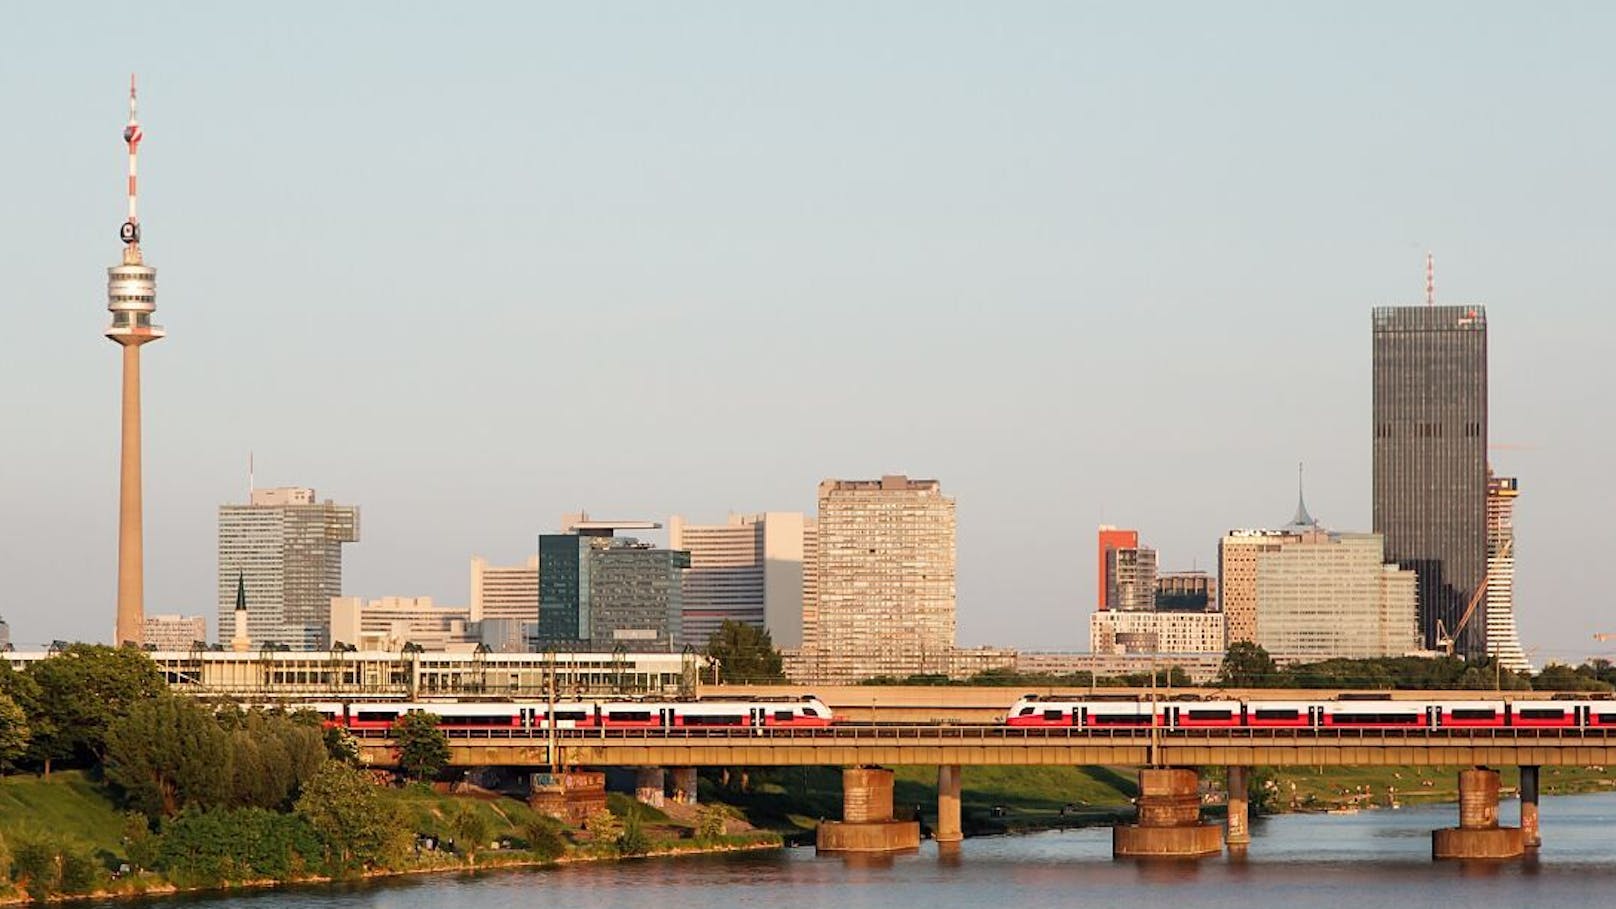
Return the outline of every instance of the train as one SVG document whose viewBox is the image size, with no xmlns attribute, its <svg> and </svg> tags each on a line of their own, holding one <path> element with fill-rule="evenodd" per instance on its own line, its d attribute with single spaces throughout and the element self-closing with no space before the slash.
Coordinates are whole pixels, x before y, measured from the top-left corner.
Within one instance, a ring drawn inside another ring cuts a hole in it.
<svg viewBox="0 0 1616 909">
<path fill-rule="evenodd" d="M 1506 728 L 1527 729 L 1616 729 L 1616 701 L 1585 699 L 1512 701 L 1492 699 L 1398 700 L 1344 696 L 1336 699 L 1264 701 L 1220 700 L 1188 701 L 1096 698 L 1065 700 L 1026 695 L 1013 704 L 1005 720 L 1007 726 L 1038 728 L 1125 729 L 1129 728 L 1200 729 L 1238 728 L 1285 729 L 1425 730 Z"/>
<path fill-rule="evenodd" d="M 598 701 L 504 702 L 416 703 L 402 702 L 317 702 L 305 706 L 319 714 L 325 725 L 342 727 L 355 731 L 389 730 L 402 717 L 414 713 L 429 713 L 438 717 L 438 726 L 446 732 L 543 732 L 553 727 L 559 730 L 592 729 L 648 729 L 823 728 L 835 722 L 831 711 L 817 696 L 805 695 L 794 700 L 722 701 Z"/>
</svg>

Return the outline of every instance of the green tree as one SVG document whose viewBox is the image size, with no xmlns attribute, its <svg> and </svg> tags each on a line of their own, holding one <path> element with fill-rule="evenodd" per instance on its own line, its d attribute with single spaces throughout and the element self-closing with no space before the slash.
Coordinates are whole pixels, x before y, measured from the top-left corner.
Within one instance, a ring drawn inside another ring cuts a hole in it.
<svg viewBox="0 0 1616 909">
<path fill-rule="evenodd" d="M 626 813 L 622 820 L 621 831 L 616 840 L 616 848 L 620 854 L 629 856 L 646 854 L 650 848 L 650 839 L 645 830 L 643 812 L 636 806 Z"/>
<path fill-rule="evenodd" d="M 356 766 L 360 763 L 360 747 L 358 741 L 347 728 L 340 726 L 330 726 L 323 730 L 322 737 L 328 759 Z"/>
<path fill-rule="evenodd" d="M 465 856 L 470 864 L 475 865 L 477 853 L 486 847 L 492 835 L 492 826 L 488 818 L 472 804 L 461 804 L 449 818 L 449 828 L 453 836 L 456 851 Z"/>
<path fill-rule="evenodd" d="M 781 654 L 773 646 L 770 632 L 756 626 L 726 619 L 708 640 L 706 655 L 717 662 L 720 680 L 724 682 L 750 684 L 786 682 Z"/>
<path fill-rule="evenodd" d="M 558 858 L 566 852 L 567 842 L 559 827 L 559 823 L 552 818 L 540 816 L 533 816 L 523 823 L 521 831 L 529 851 L 542 860 L 551 861 Z"/>
<path fill-rule="evenodd" d="M 293 715 L 254 710 L 244 716 L 239 728 L 230 734 L 232 779 L 229 804 L 238 807 L 256 807 L 279 811 L 288 809 L 296 798 L 301 787 L 328 760 L 322 731 L 298 721 Z"/>
<path fill-rule="evenodd" d="M 4 692 L 0 690 L 0 774 L 12 769 L 15 764 L 26 752 L 28 747 L 30 732 L 25 711 L 17 702 Z"/>
<path fill-rule="evenodd" d="M 429 713 L 409 713 L 399 718 L 393 726 L 393 737 L 399 752 L 399 766 L 410 778 L 423 781 L 435 778 L 447 765 L 450 755 L 448 739 L 439 726 L 439 717 Z"/>
<path fill-rule="evenodd" d="M 1247 688 L 1275 687 L 1282 680 L 1276 664 L 1263 647 L 1253 642 L 1233 642 L 1228 648 L 1219 669 L 1218 683 L 1224 687 Z"/>
<path fill-rule="evenodd" d="M 323 846 L 305 819 L 299 816 L 251 808 L 241 809 L 187 810 L 163 823 L 159 866 L 170 880 L 182 886 L 213 886 L 229 882 L 264 879 L 287 881 L 303 876 L 318 868 Z"/>
<path fill-rule="evenodd" d="M 38 686 L 38 703 L 30 715 L 33 734 L 30 754 L 48 774 L 55 760 L 70 760 L 86 766 L 98 763 L 103 756 L 107 731 L 114 721 L 128 713 L 134 704 L 155 698 L 168 690 L 164 678 L 150 658 L 139 650 L 88 644 L 74 644 L 53 656 L 31 664 L 26 672 Z"/>
<path fill-rule="evenodd" d="M 128 812 L 125 816 L 124 828 L 122 841 L 130 864 L 136 871 L 151 870 L 156 868 L 160 859 L 162 844 L 161 837 L 154 832 L 146 815 L 136 812 Z"/>
<path fill-rule="evenodd" d="M 16 845 L 13 854 L 12 869 L 14 878 L 32 899 L 41 901 L 53 896 L 85 894 L 94 889 L 98 878 L 98 867 L 92 854 L 82 845 L 54 836 L 22 838 Z"/>
<path fill-rule="evenodd" d="M 729 814 L 723 807 L 718 805 L 708 804 L 701 807 L 697 817 L 696 832 L 697 839 L 706 842 L 714 842 L 721 838 L 724 834 Z"/>
<path fill-rule="evenodd" d="M 408 825 L 396 806 L 383 800 L 375 784 L 361 771 L 338 762 L 327 761 L 305 785 L 296 803 L 296 812 L 307 821 L 322 843 L 327 866 L 337 873 L 384 865 L 402 855 L 410 836 Z"/>
<path fill-rule="evenodd" d="M 1533 679 L 1533 687 L 1540 691 L 1580 692 L 1585 691 L 1612 691 L 1611 685 L 1598 679 L 1592 667 L 1584 667 L 1590 671 L 1585 673 L 1564 664 L 1550 663 Z"/>
<path fill-rule="evenodd" d="M 231 754 L 229 738 L 208 709 L 189 697 L 166 694 L 132 704 L 121 718 L 113 722 L 105 734 L 105 773 L 108 780 L 121 790 L 134 808 L 153 817 L 170 817 L 186 806 L 210 807 L 224 804 L 228 798 Z"/>
<path fill-rule="evenodd" d="M 623 825 L 616 815 L 606 809 L 600 809 L 590 814 L 585 821 L 585 829 L 594 843 L 615 845 L 623 831 Z"/>
</svg>

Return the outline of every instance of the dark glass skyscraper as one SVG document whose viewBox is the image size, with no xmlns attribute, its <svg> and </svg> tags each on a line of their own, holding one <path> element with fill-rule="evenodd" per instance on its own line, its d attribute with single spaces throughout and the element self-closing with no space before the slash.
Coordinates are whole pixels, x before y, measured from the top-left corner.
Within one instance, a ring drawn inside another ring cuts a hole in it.
<svg viewBox="0 0 1616 909">
<path fill-rule="evenodd" d="M 1417 571 L 1420 626 L 1427 646 L 1436 646 L 1439 622 L 1451 634 L 1486 572 L 1487 535 L 1486 531 L 1488 407 L 1486 318 L 1483 306 L 1444 306 L 1376 307 L 1373 312 L 1373 529 L 1385 537 L 1386 559 Z M 1468 656 L 1485 653 L 1487 623 L 1479 607 L 1457 642 L 1457 651 Z"/>
</svg>

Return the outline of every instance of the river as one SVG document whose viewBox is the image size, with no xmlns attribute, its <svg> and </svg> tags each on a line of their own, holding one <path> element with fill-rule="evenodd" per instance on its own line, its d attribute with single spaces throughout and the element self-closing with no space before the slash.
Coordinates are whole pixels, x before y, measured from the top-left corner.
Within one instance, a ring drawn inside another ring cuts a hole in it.
<svg viewBox="0 0 1616 909">
<path fill-rule="evenodd" d="M 1421 909 L 1425 907 L 1579 909 L 1616 905 L 1616 794 L 1543 798 L 1542 806 L 1543 849 L 1535 860 L 1474 865 L 1436 864 L 1429 859 L 1430 829 L 1457 823 L 1457 807 L 1450 805 L 1371 811 L 1350 815 L 1290 815 L 1254 821 L 1248 858 L 1159 863 L 1115 862 L 1109 856 L 1109 830 L 1097 828 L 968 840 L 948 855 L 929 842 L 916 854 L 870 860 L 815 856 L 812 849 L 418 877 L 354 885 L 306 887 L 219 897 L 175 897 L 152 901 L 157 909 L 349 909 L 506 909 L 510 907 L 685 909 L 832 907 L 836 909 L 1033 909 L 1041 907 L 1264 909 Z M 1517 809 L 1514 802 L 1503 805 L 1506 824 Z"/>
</svg>

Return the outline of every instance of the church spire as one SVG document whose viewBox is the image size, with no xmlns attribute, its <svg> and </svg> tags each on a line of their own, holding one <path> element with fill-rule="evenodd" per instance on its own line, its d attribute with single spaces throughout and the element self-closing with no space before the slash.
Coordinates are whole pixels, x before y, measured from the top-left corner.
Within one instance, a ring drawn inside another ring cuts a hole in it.
<svg viewBox="0 0 1616 909">
<path fill-rule="evenodd" d="M 1298 501 L 1296 511 L 1288 527 L 1292 529 L 1314 529 L 1318 528 L 1318 523 L 1309 513 L 1305 505 L 1305 500 L 1303 478 L 1303 464 L 1298 462 Z"/>
</svg>

